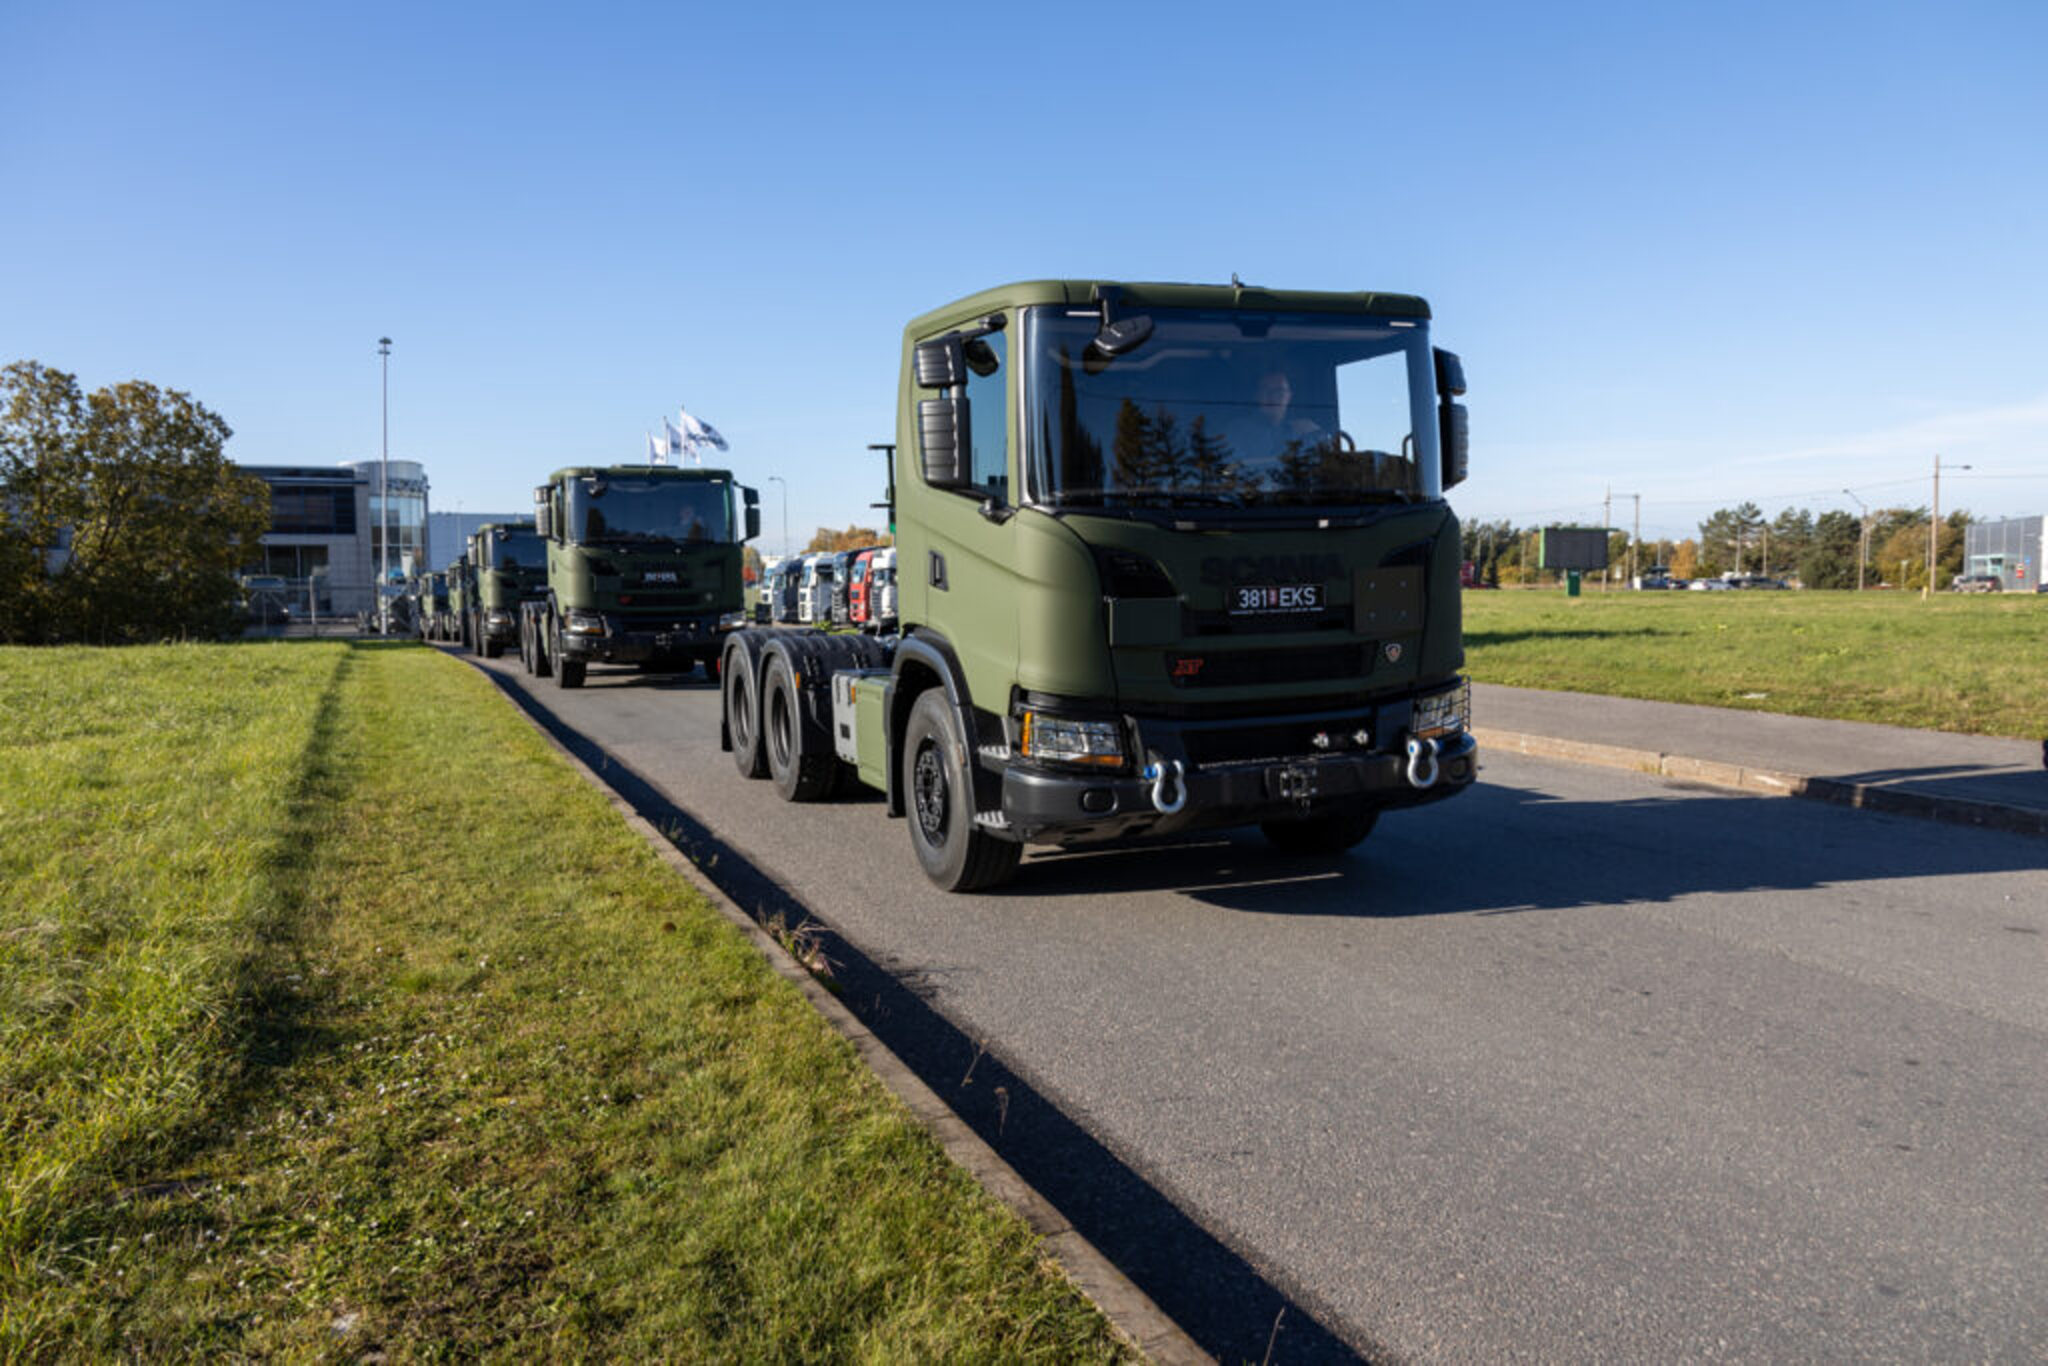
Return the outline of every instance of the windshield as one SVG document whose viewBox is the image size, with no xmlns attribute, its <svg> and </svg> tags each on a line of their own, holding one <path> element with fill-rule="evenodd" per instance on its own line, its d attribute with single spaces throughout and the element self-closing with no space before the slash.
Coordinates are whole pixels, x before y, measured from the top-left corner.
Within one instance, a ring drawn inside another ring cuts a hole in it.
<svg viewBox="0 0 2048 1366">
<path fill-rule="evenodd" d="M 1301 507 L 1410 501 L 1440 493 L 1432 366 L 1426 327 L 1417 322 L 1309 313 L 1158 309 L 1149 314 L 1155 326 L 1148 340 L 1115 358 L 1090 349 L 1101 327 L 1099 311 L 1042 308 L 1027 312 L 1026 424 L 1028 497 L 1051 507 Z"/>
<path fill-rule="evenodd" d="M 662 480 L 647 478 L 606 476 L 571 480 L 568 489 L 568 520 L 574 542 L 731 542 L 730 485 L 722 480 Z"/>
<path fill-rule="evenodd" d="M 531 529 L 513 532 L 495 532 L 489 540 L 490 568 L 501 570 L 524 569 L 546 569 L 545 543 Z"/>
</svg>

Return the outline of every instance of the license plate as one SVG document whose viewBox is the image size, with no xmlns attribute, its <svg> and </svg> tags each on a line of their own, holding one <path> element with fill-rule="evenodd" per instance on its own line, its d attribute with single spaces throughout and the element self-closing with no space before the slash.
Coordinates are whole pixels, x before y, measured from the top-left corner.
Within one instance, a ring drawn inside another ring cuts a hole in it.
<svg viewBox="0 0 2048 1366">
<path fill-rule="evenodd" d="M 668 649 L 674 644 L 674 637 L 668 633 L 656 633 L 655 638 L 655 645 L 657 649 Z"/>
<path fill-rule="evenodd" d="M 1319 612 L 1324 606 L 1324 589 L 1322 584 L 1242 585 L 1230 589 L 1229 609 L 1230 615 L 1289 615 Z"/>
</svg>

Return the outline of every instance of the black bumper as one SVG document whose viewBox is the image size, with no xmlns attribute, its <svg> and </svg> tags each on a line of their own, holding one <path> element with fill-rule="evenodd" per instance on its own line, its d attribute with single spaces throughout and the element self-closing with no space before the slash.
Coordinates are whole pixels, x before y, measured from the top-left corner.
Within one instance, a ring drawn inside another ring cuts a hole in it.
<svg viewBox="0 0 2048 1366">
<path fill-rule="evenodd" d="M 720 645 L 720 616 L 715 614 L 650 621 L 603 613 L 604 635 L 561 631 L 561 652 L 566 659 L 594 662 L 635 663 L 678 657 L 715 657 Z"/>
<path fill-rule="evenodd" d="M 1404 748 L 1385 752 L 1354 752 L 1194 765 L 1182 761 L 1179 777 L 1161 785 L 1129 773 L 1096 775 L 1013 764 L 1001 775 L 1002 810 L 1011 837 L 1026 842 L 1055 842 L 1244 825 L 1299 816 L 1326 803 L 1360 798 L 1377 810 L 1416 806 L 1446 799 L 1466 789 L 1477 775 L 1476 744 L 1468 732 L 1459 732 L 1437 740 L 1433 781 L 1422 787 L 1410 781 L 1411 760 Z M 1173 812 L 1161 811 L 1155 790 L 1169 807 L 1184 795 Z M 1424 777 L 1431 763 L 1418 764 Z"/>
</svg>

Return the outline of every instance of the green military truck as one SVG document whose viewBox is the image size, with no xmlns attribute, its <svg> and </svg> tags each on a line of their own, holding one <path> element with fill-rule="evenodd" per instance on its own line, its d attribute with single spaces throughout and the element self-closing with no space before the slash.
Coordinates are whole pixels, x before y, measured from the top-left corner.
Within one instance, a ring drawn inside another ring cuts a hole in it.
<svg viewBox="0 0 2048 1366">
<path fill-rule="evenodd" d="M 722 632 L 739 621 L 743 610 L 743 542 L 759 535 L 758 491 L 737 484 L 729 470 L 629 466 L 558 469 L 535 493 L 537 533 L 546 545 L 546 584 L 543 596 L 522 603 L 520 637 L 523 664 L 536 676 L 553 676 L 561 688 L 579 687 L 591 662 L 632 663 L 661 668 L 717 667 Z"/>
<path fill-rule="evenodd" d="M 416 612 L 414 626 L 419 639 L 423 641 L 436 641 L 450 638 L 450 627 L 453 620 L 449 608 L 449 598 L 446 574 L 433 570 L 420 576 L 415 587 Z"/>
<path fill-rule="evenodd" d="M 488 658 L 498 658 L 508 646 L 517 647 L 520 642 L 522 605 L 528 602 L 544 600 L 547 588 L 547 549 L 530 520 L 482 524 L 471 534 L 466 557 L 473 585 L 469 600 L 469 614 L 464 627 L 469 648 Z"/>
<path fill-rule="evenodd" d="M 466 552 L 447 566 L 444 572 L 447 589 L 448 607 L 451 629 L 449 639 L 466 648 L 470 648 L 469 613 L 474 597 L 474 589 Z"/>
<path fill-rule="evenodd" d="M 1428 305 L 1408 294 L 1283 291 L 1245 287 L 1038 281 L 981 292 L 912 321 L 903 335 L 893 482 L 900 633 L 880 638 L 788 629 L 735 631 L 724 644 L 722 741 L 746 777 L 771 777 L 787 800 L 820 799 L 854 780 L 884 791 L 929 879 L 949 891 L 989 887 L 1012 875 L 1025 843 L 1073 845 L 1133 835 L 1257 824 L 1282 851 L 1334 855 L 1368 836 L 1382 810 L 1442 800 L 1468 787 L 1477 771 L 1461 642 L 1459 526 L 1443 494 L 1464 477 L 1468 436 L 1459 358 L 1430 346 Z"/>
</svg>

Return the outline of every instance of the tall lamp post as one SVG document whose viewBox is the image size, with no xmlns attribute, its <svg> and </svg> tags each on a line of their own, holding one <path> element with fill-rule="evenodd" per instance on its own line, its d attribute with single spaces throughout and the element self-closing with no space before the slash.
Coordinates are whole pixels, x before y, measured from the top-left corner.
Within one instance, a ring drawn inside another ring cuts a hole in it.
<svg viewBox="0 0 2048 1366">
<path fill-rule="evenodd" d="M 1859 554 L 1857 570 L 1857 591 L 1861 592 L 1864 588 L 1864 568 L 1868 555 L 1869 521 L 1867 505 L 1849 489 L 1843 489 L 1844 494 L 1858 503 L 1860 514 Z"/>
<path fill-rule="evenodd" d="M 768 480 L 782 485 L 782 551 L 785 558 L 790 554 L 790 548 L 787 523 L 788 505 L 787 483 L 783 477 L 770 475 Z"/>
<path fill-rule="evenodd" d="M 1939 484 L 1942 466 L 1939 452 L 1934 458 L 1932 504 L 1927 559 L 1927 582 L 1923 590 L 1923 600 L 1929 600 L 1934 589 L 1934 580 L 1936 571 L 1938 536 L 1940 524 Z M 1972 465 L 1959 465 L 1950 468 L 1966 470 L 1973 469 Z"/>
<path fill-rule="evenodd" d="M 388 468 L 388 361 L 392 339 L 381 337 L 379 343 L 382 373 L 382 434 L 380 458 L 379 567 L 377 592 L 379 635 L 389 635 L 389 619 L 387 590 L 390 531 L 389 526 Z"/>
</svg>

